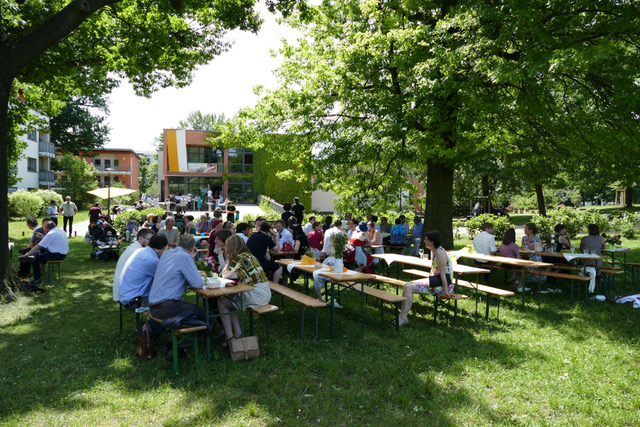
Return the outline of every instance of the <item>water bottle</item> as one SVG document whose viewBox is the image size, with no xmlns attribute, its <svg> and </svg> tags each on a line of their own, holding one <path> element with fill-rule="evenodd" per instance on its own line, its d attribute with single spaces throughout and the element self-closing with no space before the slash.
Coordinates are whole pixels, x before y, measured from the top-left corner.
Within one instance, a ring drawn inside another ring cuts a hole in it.
<svg viewBox="0 0 640 427">
<path fill-rule="evenodd" d="M 128 231 L 127 229 L 125 234 L 126 236 L 126 241 L 129 241 L 127 242 L 131 241 L 131 237 L 129 229 Z"/>
</svg>

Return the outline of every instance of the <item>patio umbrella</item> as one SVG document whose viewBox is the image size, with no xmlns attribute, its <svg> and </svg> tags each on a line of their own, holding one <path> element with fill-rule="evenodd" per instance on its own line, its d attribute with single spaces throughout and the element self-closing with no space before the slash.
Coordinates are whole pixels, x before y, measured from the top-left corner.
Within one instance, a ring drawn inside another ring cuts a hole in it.
<svg viewBox="0 0 640 427">
<path fill-rule="evenodd" d="M 111 218 L 110 205 L 110 199 L 116 197 L 127 195 L 135 192 L 136 190 L 114 187 L 108 187 L 104 188 L 100 188 L 86 192 L 103 199 L 108 199 L 108 206 L 107 210 L 108 212 L 109 218 Z"/>
</svg>

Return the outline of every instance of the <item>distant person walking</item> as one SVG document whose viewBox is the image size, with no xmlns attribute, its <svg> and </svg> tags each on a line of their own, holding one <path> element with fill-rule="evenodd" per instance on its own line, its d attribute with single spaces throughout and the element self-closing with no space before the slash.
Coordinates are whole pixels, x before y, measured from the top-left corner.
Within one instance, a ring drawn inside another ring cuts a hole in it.
<svg viewBox="0 0 640 427">
<path fill-rule="evenodd" d="M 71 197 L 67 195 L 66 201 L 61 204 L 59 211 L 63 216 L 63 230 L 67 233 L 67 223 L 69 227 L 68 234 L 69 237 L 72 237 L 72 231 L 74 216 L 79 211 L 75 203 L 71 201 Z"/>
<path fill-rule="evenodd" d="M 55 200 L 51 200 L 51 204 L 48 208 L 47 210 L 47 214 L 49 217 L 54 223 L 57 227 L 58 221 L 58 220 L 57 216 L 59 211 L 58 212 L 58 207 Z"/>
</svg>

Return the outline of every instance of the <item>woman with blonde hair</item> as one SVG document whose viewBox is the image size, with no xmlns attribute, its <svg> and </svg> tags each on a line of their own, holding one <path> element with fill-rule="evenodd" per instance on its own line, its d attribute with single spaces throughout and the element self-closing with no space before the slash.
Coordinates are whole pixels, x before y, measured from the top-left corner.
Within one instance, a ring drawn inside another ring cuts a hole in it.
<svg viewBox="0 0 640 427">
<path fill-rule="evenodd" d="M 235 310 L 240 306 L 239 302 L 241 297 L 243 304 L 243 308 L 254 308 L 268 304 L 271 298 L 271 293 L 266 276 L 259 262 L 252 254 L 240 236 L 234 235 L 225 240 L 225 253 L 226 263 L 222 271 L 222 278 L 231 278 L 235 272 L 243 284 L 253 286 L 254 290 L 234 295 L 233 300 L 226 298 L 218 298 L 218 304 L 226 340 L 222 347 L 228 347 L 228 340 L 241 337 L 241 329 L 237 313 L 224 315 Z"/>
</svg>

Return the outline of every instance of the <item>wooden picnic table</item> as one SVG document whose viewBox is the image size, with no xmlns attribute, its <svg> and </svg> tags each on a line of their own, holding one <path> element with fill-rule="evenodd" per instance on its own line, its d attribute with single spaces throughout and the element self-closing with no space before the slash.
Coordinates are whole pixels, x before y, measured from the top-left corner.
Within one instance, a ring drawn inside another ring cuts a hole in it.
<svg viewBox="0 0 640 427">
<path fill-rule="evenodd" d="M 277 257 L 286 257 L 293 256 L 298 253 L 296 252 L 298 251 L 287 251 L 277 250 L 279 251 L 273 250 L 269 250 L 269 252 L 272 256 Z"/>
<path fill-rule="evenodd" d="M 523 279 L 527 268 L 534 269 L 541 271 L 542 269 L 554 267 L 552 263 L 533 261 L 516 258 L 512 258 L 492 255 L 487 255 L 475 253 L 466 253 L 459 251 L 456 256 L 463 258 L 467 258 L 492 263 L 496 263 L 516 266 L 522 268 Z M 540 308 L 541 273 L 538 273 L 538 308 Z M 522 283 L 522 304 L 524 308 L 525 296 L 525 284 Z"/>
<path fill-rule="evenodd" d="M 389 265 L 394 262 L 422 267 L 430 269 L 432 265 L 432 260 L 405 255 L 387 253 L 383 254 L 375 254 L 371 256 L 377 258 L 384 260 Z M 490 273 L 490 270 L 461 264 L 456 264 L 453 266 L 454 274 L 473 274 Z"/>
<path fill-rule="evenodd" d="M 243 299 L 239 298 L 239 310 L 233 311 L 223 314 L 210 315 L 209 299 L 223 297 L 230 298 L 234 295 L 244 292 L 250 291 L 254 289 L 253 286 L 240 283 L 234 286 L 226 286 L 222 288 L 192 288 L 196 293 L 203 297 L 205 309 L 206 322 L 210 324 L 210 318 L 219 317 L 223 315 L 229 315 L 235 313 L 240 313 L 240 322 L 242 335 L 244 335 L 243 324 Z M 210 339 L 207 339 L 207 360 L 210 361 Z"/>
<path fill-rule="evenodd" d="M 622 261 L 625 277 L 625 284 L 627 279 L 627 272 L 628 268 L 627 261 L 627 254 L 634 251 L 629 248 L 618 248 L 612 249 L 609 248 L 601 250 L 610 254 L 612 258 L 611 265 L 612 263 L 612 267 L 615 267 L 615 257 L 616 253 L 623 253 L 623 261 Z"/>
</svg>

